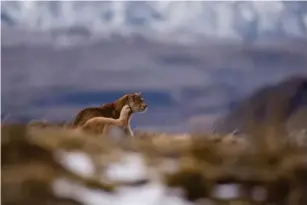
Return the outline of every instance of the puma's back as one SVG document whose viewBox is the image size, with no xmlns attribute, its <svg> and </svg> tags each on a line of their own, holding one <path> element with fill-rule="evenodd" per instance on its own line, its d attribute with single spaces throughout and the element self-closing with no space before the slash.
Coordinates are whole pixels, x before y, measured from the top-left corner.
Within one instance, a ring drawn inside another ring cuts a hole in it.
<svg viewBox="0 0 307 205">
<path fill-rule="evenodd" d="M 73 123 L 74 127 L 77 127 L 82 125 L 88 120 L 95 117 L 103 117 L 114 118 L 114 119 L 118 118 L 120 113 L 119 113 L 113 108 L 113 104 L 112 103 L 104 104 L 104 105 L 100 107 L 89 107 L 82 110 L 77 114 Z"/>
</svg>

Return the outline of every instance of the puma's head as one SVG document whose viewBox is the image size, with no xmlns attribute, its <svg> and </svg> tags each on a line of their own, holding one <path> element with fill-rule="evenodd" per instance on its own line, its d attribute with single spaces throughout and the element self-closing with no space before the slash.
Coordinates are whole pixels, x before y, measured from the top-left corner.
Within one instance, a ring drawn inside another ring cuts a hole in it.
<svg viewBox="0 0 307 205">
<path fill-rule="evenodd" d="M 145 102 L 143 97 L 142 96 L 140 91 L 139 93 L 135 93 L 129 94 L 128 99 L 128 104 L 134 113 L 135 112 L 145 112 L 147 110 L 147 106 L 146 102 Z"/>
</svg>

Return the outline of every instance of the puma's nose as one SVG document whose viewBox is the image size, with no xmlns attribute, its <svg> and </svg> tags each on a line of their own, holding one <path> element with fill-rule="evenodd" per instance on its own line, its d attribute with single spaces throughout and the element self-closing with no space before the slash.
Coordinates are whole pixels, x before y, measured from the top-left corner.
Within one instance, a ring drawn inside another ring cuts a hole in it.
<svg viewBox="0 0 307 205">
<path fill-rule="evenodd" d="M 145 103 L 144 108 L 147 108 L 147 104 L 146 105 Z"/>
</svg>

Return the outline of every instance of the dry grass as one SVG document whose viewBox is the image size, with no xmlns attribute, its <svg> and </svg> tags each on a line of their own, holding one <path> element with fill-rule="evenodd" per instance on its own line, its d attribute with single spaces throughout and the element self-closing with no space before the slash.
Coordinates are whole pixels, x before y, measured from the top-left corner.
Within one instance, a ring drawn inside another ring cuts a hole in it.
<svg viewBox="0 0 307 205">
<path fill-rule="evenodd" d="M 216 134 L 192 136 L 185 134 L 173 136 L 161 133 L 135 132 L 137 137 L 135 141 L 124 139 L 118 142 L 103 136 L 88 136 L 65 127 L 31 124 L 30 128 L 22 125 L 2 125 L 2 199 L 4 204 L 79 204 L 75 201 L 60 198 L 54 195 L 50 188 L 52 181 L 59 177 L 64 176 L 88 187 L 96 188 L 111 192 L 117 187 L 124 185 L 136 186 L 148 182 L 151 178 L 130 182 L 113 182 L 98 176 L 110 163 L 120 160 L 128 152 L 137 152 L 145 158 L 148 168 L 158 172 L 161 180 L 169 187 L 179 187 L 183 189 L 187 200 L 194 201 L 203 198 L 209 198 L 214 199 L 213 190 L 216 184 L 233 183 L 240 184 L 242 189 L 241 195 L 246 201 L 251 203 L 253 188 L 257 186 L 265 187 L 267 194 L 267 200 L 273 203 L 294 205 L 307 203 L 307 152 L 306 133 L 294 133 L 291 137 L 285 136 L 279 138 L 271 131 L 272 135 L 261 135 L 259 131 L 253 136 L 220 135 Z M 54 156 L 55 152 L 72 150 L 85 152 L 91 158 L 95 165 L 97 174 L 90 177 L 80 176 L 68 170 L 59 163 Z M 167 162 L 172 162 L 177 165 L 171 169 Z"/>
</svg>

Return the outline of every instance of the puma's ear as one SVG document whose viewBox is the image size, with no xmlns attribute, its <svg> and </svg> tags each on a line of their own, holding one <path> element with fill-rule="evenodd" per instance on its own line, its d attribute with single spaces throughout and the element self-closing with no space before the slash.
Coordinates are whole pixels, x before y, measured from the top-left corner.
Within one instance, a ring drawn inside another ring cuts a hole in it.
<svg viewBox="0 0 307 205">
<path fill-rule="evenodd" d="M 141 94 L 141 92 L 135 92 L 131 95 L 136 96 L 140 96 Z"/>
</svg>

